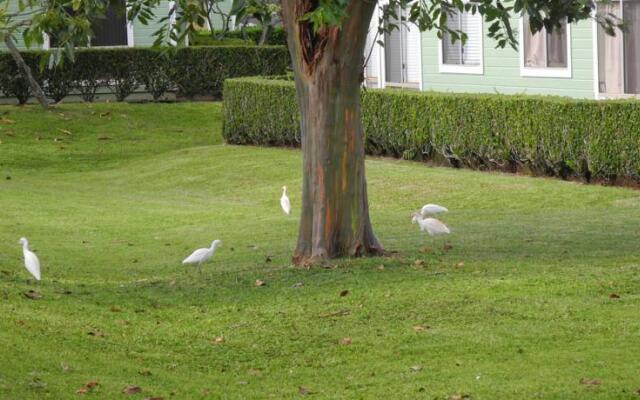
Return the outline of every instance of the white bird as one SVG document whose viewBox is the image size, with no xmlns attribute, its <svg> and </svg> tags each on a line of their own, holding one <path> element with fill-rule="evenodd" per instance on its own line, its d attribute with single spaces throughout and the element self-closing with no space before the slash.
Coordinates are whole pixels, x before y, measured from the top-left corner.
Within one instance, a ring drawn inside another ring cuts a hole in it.
<svg viewBox="0 0 640 400">
<path fill-rule="evenodd" d="M 425 231 L 431 236 L 437 236 L 441 235 L 450 234 L 450 230 L 445 224 L 438 220 L 434 218 L 425 218 L 419 213 L 413 213 L 412 223 L 417 223 L 419 226 L 421 231 Z"/>
<path fill-rule="evenodd" d="M 427 204 L 422 207 L 421 212 L 422 216 L 435 215 L 448 212 L 448 208 L 435 204 Z"/>
<path fill-rule="evenodd" d="M 186 258 L 182 262 L 183 265 L 190 264 L 197 264 L 199 270 L 201 273 L 201 265 L 213 256 L 214 253 L 217 248 L 222 245 L 222 240 L 214 240 L 209 248 L 201 248 L 196 250 Z"/>
<path fill-rule="evenodd" d="M 41 281 L 40 263 L 38 258 L 35 253 L 28 249 L 28 243 L 27 239 L 23 237 L 19 239 L 19 244 L 23 246 L 24 263 L 26 268 L 36 280 Z"/>
<path fill-rule="evenodd" d="M 291 207 L 289 198 L 286 193 L 287 187 L 283 185 L 283 193 L 280 199 L 280 204 L 283 211 L 286 215 L 290 215 Z"/>
</svg>

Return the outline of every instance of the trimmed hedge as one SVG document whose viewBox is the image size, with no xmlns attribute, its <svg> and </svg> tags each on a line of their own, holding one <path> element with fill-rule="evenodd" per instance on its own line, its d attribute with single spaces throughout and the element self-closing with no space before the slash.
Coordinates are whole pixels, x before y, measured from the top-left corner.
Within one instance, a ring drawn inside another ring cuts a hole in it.
<svg viewBox="0 0 640 400">
<path fill-rule="evenodd" d="M 244 31 L 240 29 L 232 30 L 225 32 L 221 41 L 212 39 L 210 33 L 206 31 L 196 33 L 191 39 L 194 45 L 216 45 L 220 43 L 227 43 L 230 41 L 249 41 L 253 44 L 258 44 L 262 34 L 262 27 L 252 26 L 244 28 Z M 287 45 L 286 37 L 286 33 L 281 26 L 276 26 L 271 29 L 268 35 L 267 42 L 268 45 Z M 218 35 L 222 32 L 215 29 L 214 34 Z"/>
<path fill-rule="evenodd" d="M 509 171 L 527 171 L 533 174 L 612 182 L 640 183 L 640 100 L 598 101 L 536 96 L 481 94 L 458 94 L 388 90 L 364 90 L 362 94 L 363 123 L 368 154 L 389 156 L 448 164 L 452 166 Z M 300 146 L 300 131 L 294 84 L 287 81 L 252 77 L 226 80 L 224 86 L 224 137 L 229 143 L 277 146 Z"/>
<path fill-rule="evenodd" d="M 86 101 L 93 101 L 99 88 L 108 88 L 120 102 L 142 87 L 157 100 L 170 90 L 177 90 L 177 95 L 186 97 L 203 96 L 218 98 L 222 95 L 222 82 L 227 78 L 243 76 L 285 74 L 289 65 L 289 55 L 285 46 L 241 46 L 191 47 L 183 48 L 171 55 L 148 48 L 83 49 L 76 52 L 75 62 L 68 61 L 52 69 L 40 67 L 41 61 L 49 56 L 45 51 L 23 52 L 23 56 L 48 97 L 58 102 L 71 94 L 78 94 Z M 30 95 L 28 85 L 19 72 L 16 64 L 8 53 L 0 53 L 0 90 L 5 96 L 17 98 L 21 104 L 27 101 Z"/>
</svg>

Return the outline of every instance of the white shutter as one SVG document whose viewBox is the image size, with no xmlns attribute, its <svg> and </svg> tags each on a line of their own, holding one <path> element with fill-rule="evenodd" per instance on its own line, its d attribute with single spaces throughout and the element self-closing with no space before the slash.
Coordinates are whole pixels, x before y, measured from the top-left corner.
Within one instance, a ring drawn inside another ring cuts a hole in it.
<svg viewBox="0 0 640 400">
<path fill-rule="evenodd" d="M 418 28 L 415 24 L 408 24 L 406 35 L 406 77 L 408 83 L 420 83 L 420 62 L 421 64 L 420 55 L 420 32 Z"/>
<path fill-rule="evenodd" d="M 376 85 L 379 78 L 378 74 L 379 70 L 380 56 L 380 47 L 377 43 L 379 37 L 377 36 L 378 26 L 378 16 L 376 11 L 371 20 L 366 44 L 364 58 L 369 57 L 366 67 L 365 73 L 368 83 Z"/>
<path fill-rule="evenodd" d="M 482 21 L 479 12 L 474 15 L 468 12 L 462 13 L 461 24 L 461 30 L 467 34 L 467 39 L 463 47 L 462 63 L 466 65 L 481 65 L 482 49 Z"/>
</svg>

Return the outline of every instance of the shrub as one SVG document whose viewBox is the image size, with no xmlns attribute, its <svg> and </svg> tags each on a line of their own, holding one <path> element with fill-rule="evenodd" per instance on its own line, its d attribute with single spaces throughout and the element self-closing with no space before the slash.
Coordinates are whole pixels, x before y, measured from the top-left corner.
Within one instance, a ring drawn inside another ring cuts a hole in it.
<svg viewBox="0 0 640 400">
<path fill-rule="evenodd" d="M 452 166 L 511 171 L 525 170 L 537 174 L 602 181 L 627 180 L 640 182 L 640 100 L 598 101 L 536 96 L 518 96 L 487 94 L 459 94 L 389 90 L 367 90 L 362 93 L 363 124 L 366 138 L 366 152 L 370 154 L 444 163 Z M 241 78 L 224 81 L 224 137 L 229 143 L 267 145 L 300 145 L 300 130 L 294 83 L 287 81 L 257 78 Z"/>
<path fill-rule="evenodd" d="M 252 44 L 258 44 L 262 34 L 262 28 L 255 26 L 243 28 L 245 30 L 238 29 L 226 32 L 224 35 L 224 41 L 235 39 L 239 39 L 244 41 L 248 41 Z M 273 27 L 268 34 L 267 45 L 281 45 L 286 46 L 286 33 L 282 27 Z M 201 32 L 193 39 L 195 40 L 193 44 L 206 44 L 197 42 L 203 37 L 211 37 L 210 32 Z M 214 34 L 219 34 L 221 31 L 214 31 Z"/>
<path fill-rule="evenodd" d="M 123 101 L 135 91 L 143 85 L 156 101 L 169 90 L 178 89 L 178 95 L 191 97 L 199 95 L 221 97 L 222 83 L 226 78 L 254 75 L 277 75 L 286 73 L 289 63 L 288 50 L 282 46 L 244 46 L 190 47 L 181 49 L 174 53 L 162 53 L 149 48 L 127 48 L 83 49 L 76 51 L 75 62 L 68 61 L 53 69 L 40 69 L 40 61 L 49 54 L 43 51 L 22 52 L 23 57 L 30 66 L 48 96 L 58 102 L 75 90 L 86 101 L 93 101 L 98 89 L 102 87 L 107 88 L 114 93 L 118 101 Z M 19 102 L 24 103 L 29 99 L 30 93 L 29 87 L 18 71 L 15 63 L 9 54 L 0 52 L 0 88 L 5 95 L 18 98 Z"/>
</svg>

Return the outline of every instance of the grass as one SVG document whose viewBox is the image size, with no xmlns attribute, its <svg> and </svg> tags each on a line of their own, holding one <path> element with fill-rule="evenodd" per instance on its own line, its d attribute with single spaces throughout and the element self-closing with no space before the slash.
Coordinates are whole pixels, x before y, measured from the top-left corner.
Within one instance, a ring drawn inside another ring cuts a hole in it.
<svg viewBox="0 0 640 400">
<path fill-rule="evenodd" d="M 300 159 L 299 151 L 227 146 L 220 142 L 220 104 L 210 103 L 152 105 L 64 105 L 47 114 L 36 108 L 0 107 L 0 399 L 80 398 L 76 391 L 89 381 L 99 382 L 83 396 L 90 398 L 118 398 L 126 385 L 139 386 L 143 391 L 126 398 L 300 398 L 364 398 L 487 399 L 639 399 L 640 297 L 640 192 L 629 189 L 591 186 L 546 179 L 427 167 L 418 163 L 372 158 L 367 163 L 373 224 L 383 245 L 398 252 L 394 257 L 335 261 L 333 269 L 298 270 L 289 265 L 298 219 L 281 215 L 278 201 L 282 184 L 290 186 L 294 215 L 299 211 Z M 452 211 L 442 219 L 451 226 L 450 251 L 442 251 L 443 240 L 431 241 L 409 223 L 409 212 L 427 202 L 443 203 Z M 195 248 L 207 246 L 216 237 L 225 242 L 201 276 L 179 262 Z M 18 237 L 27 235 L 43 264 L 43 282 L 32 282 L 22 266 Z M 23 294 L 32 288 L 43 296 L 33 301 Z M 265 280 L 266 286 L 256 287 L 255 279 Z"/>
</svg>

